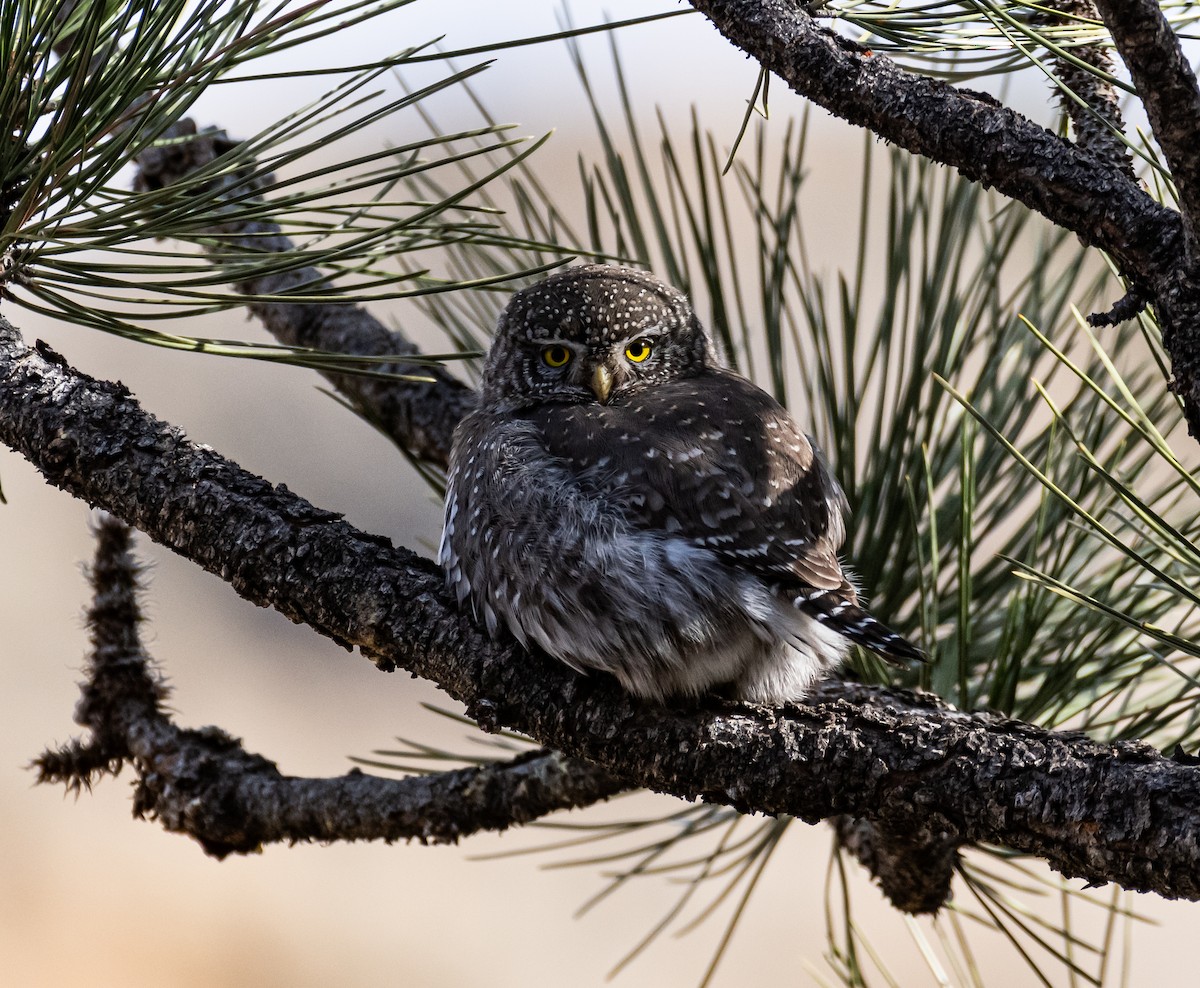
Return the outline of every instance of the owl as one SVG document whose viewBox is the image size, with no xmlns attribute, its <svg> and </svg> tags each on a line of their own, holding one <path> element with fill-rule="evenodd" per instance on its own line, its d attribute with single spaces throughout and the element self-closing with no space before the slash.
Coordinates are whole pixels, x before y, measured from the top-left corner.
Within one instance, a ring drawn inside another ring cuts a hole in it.
<svg viewBox="0 0 1200 988">
<path fill-rule="evenodd" d="M 504 627 L 524 646 L 536 645 L 580 672 L 610 672 L 630 694 L 656 701 L 720 691 L 769 705 L 798 699 L 857 643 L 893 660 L 919 659 L 920 651 L 865 612 L 839 561 L 848 503 L 819 452 L 778 402 L 747 380 L 725 368 L 685 296 L 652 276 L 623 266 L 587 265 L 569 268 L 515 294 L 503 312 L 482 375 L 479 405 L 456 427 L 450 463 L 439 560 L 460 603 L 468 601 L 493 637 Z"/>
</svg>

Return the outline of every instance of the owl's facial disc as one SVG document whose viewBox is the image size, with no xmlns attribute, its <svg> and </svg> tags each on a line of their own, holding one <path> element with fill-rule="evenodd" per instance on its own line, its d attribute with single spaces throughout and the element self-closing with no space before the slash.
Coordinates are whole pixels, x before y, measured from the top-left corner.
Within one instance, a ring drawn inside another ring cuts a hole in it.
<svg viewBox="0 0 1200 988">
<path fill-rule="evenodd" d="M 546 402 L 620 404 L 636 390 L 701 373 L 717 357 L 685 296 L 644 272 L 614 266 L 586 265 L 566 270 L 514 294 L 501 317 L 481 386 L 485 405 L 518 407 Z"/>
</svg>

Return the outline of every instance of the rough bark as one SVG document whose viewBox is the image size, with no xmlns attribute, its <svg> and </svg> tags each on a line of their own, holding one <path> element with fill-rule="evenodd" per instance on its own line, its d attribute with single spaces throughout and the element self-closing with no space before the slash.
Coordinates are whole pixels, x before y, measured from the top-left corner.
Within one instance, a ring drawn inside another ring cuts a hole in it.
<svg viewBox="0 0 1200 988">
<path fill-rule="evenodd" d="M 37 761 L 40 782 L 57 781 L 75 788 L 91 786 L 96 776 L 131 763 L 137 776 L 134 799 L 135 814 L 156 819 L 169 831 L 189 834 L 212 856 L 254 852 L 269 842 L 417 839 L 429 843 L 449 843 L 482 830 L 501 830 L 533 820 L 555 810 L 593 804 L 625 788 L 599 767 L 545 750 L 534 750 L 500 763 L 403 779 L 380 778 L 354 770 L 338 778 L 285 777 L 270 760 L 246 751 L 238 740 L 213 727 L 190 731 L 176 726 L 164 710 L 167 689 L 142 646 L 139 635 L 138 568 L 130 550 L 130 529 L 109 516 L 98 524 L 96 557 L 90 573 L 95 596 L 87 617 L 92 643 L 75 720 L 90 731 L 90 738 L 42 755 Z"/>
<path fill-rule="evenodd" d="M 1066 94 L 1055 86 L 1054 95 L 1073 126 L 1076 144 L 1120 167 L 1131 180 L 1136 180 L 1128 149 L 1121 139 L 1124 123 L 1115 89 L 1084 66 L 1069 58 L 1051 56 L 1055 74 L 1070 92 Z M 1100 19 L 1093 0 L 1044 0 L 1044 10 L 1032 9 L 1029 15 L 1038 23 L 1071 25 Z M 1111 75 L 1113 71 L 1113 62 L 1107 48 L 1094 44 L 1072 46 L 1068 51 L 1075 59 Z"/>
<path fill-rule="evenodd" d="M 1200 221 L 1200 98 L 1196 77 L 1157 0 L 1097 0 L 1096 5 L 1129 72 L 1176 185 L 1184 221 L 1193 244 L 1197 241 L 1197 225 Z"/>
<path fill-rule="evenodd" d="M 963 175 L 1024 204 L 1091 244 L 1110 252 L 1124 268 L 1158 270 L 1166 266 L 1180 233 L 1178 215 L 1153 201 L 1119 166 L 1075 146 L 990 97 L 902 69 L 893 61 L 821 27 L 799 5 L 786 0 L 691 0 L 692 6 L 704 13 L 724 36 L 800 94 L 842 118 L 912 152 L 956 168 Z"/>
<path fill-rule="evenodd" d="M 373 370 L 429 379 L 412 381 L 348 374 L 325 373 L 326 379 L 357 409 L 411 455 L 441 466 L 447 464 L 454 425 L 474 405 L 475 392 L 438 365 L 406 364 L 400 358 L 394 363 L 376 365 Z M 308 267 L 236 283 L 235 289 L 248 297 L 247 308 L 281 344 L 363 356 L 404 356 L 418 353 L 418 348 L 401 334 L 388 329 L 359 305 L 331 303 L 311 304 L 258 300 L 264 296 L 282 297 L 321 281 L 320 272 Z M 198 134 L 194 122 L 185 118 L 166 137 L 191 139 L 148 149 L 137 157 L 139 186 L 148 189 L 162 188 L 201 168 L 233 145 L 222 131 L 213 130 Z M 278 252 L 293 247 L 274 222 L 238 222 L 204 231 L 210 242 L 226 250 L 239 248 L 249 253 Z M 251 182 L 243 177 L 229 176 L 209 193 L 216 199 L 234 190 L 243 197 L 266 180 Z"/>
<path fill-rule="evenodd" d="M 1190 434 L 1200 440 L 1200 150 L 1200 88 L 1180 44 L 1156 0 L 1097 0 L 1097 6 L 1129 71 L 1176 186 L 1186 235 L 1167 269 L 1158 272 L 1153 285 L 1153 299 L 1162 329 L 1164 345 L 1171 357 L 1174 376 L 1173 389 L 1183 400 Z"/>
<path fill-rule="evenodd" d="M 222 578 L 242 594 L 369 656 L 381 668 L 399 667 L 433 681 L 459 700 L 485 728 L 513 727 L 549 747 L 607 769 L 618 783 L 809 821 L 850 814 L 919 840 L 993 841 L 1042 857 L 1063 874 L 1174 897 L 1200 898 L 1200 844 L 1194 828 L 1200 809 L 1200 770 L 1165 758 L 1143 744 L 1095 742 L 984 714 L 966 714 L 914 697 L 861 689 L 845 696 L 826 691 L 820 701 L 776 710 L 716 701 L 695 710 L 638 704 L 604 677 L 583 678 L 542 655 L 524 652 L 511 642 L 494 643 L 457 610 L 436 567 L 247 472 L 144 412 L 124 387 L 82 375 L 46 347 L 28 348 L 10 325 L 0 319 L 0 439 L 29 458 L 53 485 L 108 511 Z"/>
<path fill-rule="evenodd" d="M 910 914 L 936 913 L 948 900 L 959 856 L 960 841 L 949 835 L 925 835 L 918 837 L 885 829 L 867 819 L 843 816 L 835 819 L 834 825 L 839 841 L 875 878 L 890 902 L 899 909 Z"/>
<path fill-rule="evenodd" d="M 901 68 L 892 61 L 819 26 L 801 5 L 785 0 L 689 0 L 724 36 L 799 93 L 838 116 L 912 152 L 956 168 L 963 175 L 1024 204 L 1113 257 L 1132 292 L 1101 321 L 1135 310 L 1142 300 L 1154 305 L 1174 374 L 1172 388 L 1182 399 L 1190 433 L 1200 440 L 1200 267 L 1179 213 L 1158 204 L 1130 178 L 1122 166 L 1060 138 L 995 100 Z M 1179 182 L 1185 214 L 1193 214 L 1192 199 L 1199 196 L 1195 80 L 1154 0 L 1100 0 L 1097 5 L 1132 73 L 1158 139 Z"/>
</svg>

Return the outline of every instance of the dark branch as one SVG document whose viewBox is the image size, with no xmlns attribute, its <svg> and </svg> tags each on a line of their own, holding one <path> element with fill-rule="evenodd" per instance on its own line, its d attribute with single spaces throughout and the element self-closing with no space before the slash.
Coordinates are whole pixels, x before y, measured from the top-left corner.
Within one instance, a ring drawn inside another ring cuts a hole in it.
<svg viewBox="0 0 1200 988">
<path fill-rule="evenodd" d="M 95 598 L 87 616 L 93 647 L 75 719 L 92 734 L 88 743 L 76 742 L 38 758 L 39 782 L 59 781 L 73 788 L 90 787 L 99 772 L 116 773 L 126 761 L 136 770 L 135 813 L 159 820 L 167 830 L 193 836 L 211 856 L 253 852 L 269 842 L 418 839 L 423 842 L 447 843 L 483 830 L 499 830 L 529 822 L 555 810 L 593 804 L 623 789 L 600 768 L 545 750 L 531 751 L 507 762 L 397 780 L 370 776 L 354 770 L 339 778 L 318 779 L 283 776 L 272 761 L 246 751 L 237 740 L 217 729 L 185 730 L 174 725 L 161 708 L 166 692 L 138 638 L 137 567 L 130 551 L 130 529 L 110 517 L 101 520 L 92 579 Z"/>
<path fill-rule="evenodd" d="M 376 370 L 433 379 L 427 382 L 328 373 L 323 375 L 359 412 L 413 456 L 443 467 L 448 461 L 453 430 L 458 421 L 475 403 L 474 391 L 439 367 L 398 362 L 375 366 Z M 330 303 L 320 305 L 249 301 L 246 306 L 281 344 L 363 356 L 405 356 L 419 353 L 418 348 L 401 334 L 389 330 L 358 305 Z M 138 168 L 136 183 L 142 189 L 162 188 L 203 167 L 234 145 L 225 133 L 214 129 L 198 134 L 194 121 L 185 118 L 166 130 L 159 145 L 149 147 L 134 160 Z M 250 253 L 290 250 L 293 246 L 273 222 L 241 222 L 203 232 L 225 247 L 239 245 Z M 321 281 L 319 271 L 309 268 L 278 273 L 238 284 L 235 289 L 250 296 L 282 295 Z M 215 198 L 233 190 L 241 197 L 271 182 L 269 173 L 256 176 L 228 174 L 208 191 Z M 70 58 L 75 34 L 58 35 L 53 48 L 59 58 Z M 54 16 L 61 25 L 77 8 L 80 0 L 63 0 Z M 4 208 L 5 188 L 0 187 L 0 211 Z M 89 73 L 106 53 L 95 55 Z"/>
<path fill-rule="evenodd" d="M 373 369 L 430 378 L 433 382 L 409 381 L 342 374 L 324 374 L 333 386 L 396 443 L 420 459 L 444 466 L 448 459 L 454 425 L 475 403 L 474 391 L 438 366 L 406 364 L 400 361 Z M 304 303 L 248 301 L 247 308 L 281 344 L 366 356 L 417 354 L 418 348 L 399 333 L 390 331 L 359 305 L 339 303 Z M 233 145 L 224 132 L 212 130 L 197 135 L 195 124 L 186 118 L 171 129 L 166 138 L 193 138 L 150 148 L 137 157 L 139 187 L 152 189 L 171 185 L 212 161 Z M 239 222 L 203 232 L 224 250 L 237 247 L 255 253 L 292 250 L 291 242 L 273 222 Z M 282 296 L 321 281 L 319 272 L 310 268 L 283 272 L 236 284 L 234 289 L 249 296 Z M 252 183 L 260 187 L 269 180 L 261 175 L 254 182 L 231 174 L 209 192 L 215 198 L 235 187 L 239 196 L 246 196 Z"/>
<path fill-rule="evenodd" d="M 1055 87 L 1054 95 L 1072 123 L 1076 143 L 1121 168 L 1131 180 L 1136 180 L 1128 149 L 1120 137 L 1125 127 L 1114 86 L 1071 59 L 1051 55 L 1056 75 L 1070 92 L 1065 93 Z M 1093 0 L 1043 0 L 1044 9 L 1032 8 L 1029 16 L 1039 23 L 1076 25 L 1100 19 Z M 1071 46 L 1070 52 L 1075 58 L 1100 71 L 1111 75 L 1114 65 L 1106 47 L 1095 44 Z M 1057 16 L 1049 11 L 1060 12 Z"/>
<path fill-rule="evenodd" d="M 1195 76 L 1176 36 L 1156 0 L 1097 0 L 1096 4 L 1119 52 L 1126 65 L 1177 187 L 1181 207 L 1192 242 L 1196 244 L 1200 214 L 1200 93 Z"/>
<path fill-rule="evenodd" d="M 1130 278 L 1168 269 L 1180 230 L 1178 215 L 1155 202 L 1130 179 L 1123 168 L 1075 146 L 988 97 L 958 90 L 944 82 L 904 70 L 891 60 L 822 28 L 793 0 L 689 0 L 728 39 L 799 93 L 831 112 L 917 154 L 954 167 L 965 176 L 1022 203 L 1113 255 Z"/>
<path fill-rule="evenodd" d="M 910 914 L 935 913 L 951 898 L 953 881 L 960 858 L 959 851 L 964 842 L 954 834 L 939 829 L 934 821 L 908 832 L 895 830 L 888 825 L 867 817 L 839 816 L 830 821 L 840 843 L 874 878 L 890 902 L 897 908 Z M 891 691 L 888 705 L 923 716 L 934 710 L 950 713 L 954 708 L 935 694 L 899 694 Z M 855 702 L 864 702 L 872 688 L 828 681 L 820 690 L 822 698 L 835 699 L 840 695 Z"/>
<path fill-rule="evenodd" d="M 1111 306 L 1106 312 L 1090 314 L 1087 318 L 1088 323 L 1094 327 L 1115 326 L 1130 319 L 1136 318 L 1146 307 L 1147 301 L 1137 290 L 1131 289 Z"/>
<path fill-rule="evenodd" d="M 1124 168 L 1063 140 L 993 100 L 905 70 L 888 59 L 820 27 L 794 0 L 690 0 L 727 38 L 798 92 L 831 112 L 910 151 L 951 166 L 969 178 L 1022 203 L 1114 257 L 1133 297 L 1154 305 L 1175 376 L 1170 386 L 1182 399 L 1190 433 L 1200 440 L 1200 258 L 1189 247 L 1181 215 L 1159 204 L 1128 177 Z M 1103 0 L 1099 7 L 1150 111 L 1152 123 L 1181 189 L 1185 211 L 1192 210 L 1192 197 L 1200 197 L 1200 157 L 1195 154 L 1200 129 L 1195 82 L 1154 0 L 1137 0 L 1125 5 Z"/>
<path fill-rule="evenodd" d="M 911 914 L 935 913 L 951 898 L 951 888 L 959 858 L 960 841 L 950 836 L 926 833 L 918 836 L 902 833 L 888 832 L 869 820 L 838 816 L 833 822 L 840 843 L 869 871 L 891 903 L 899 909 Z"/>
<path fill-rule="evenodd" d="M 1172 264 L 1156 273 L 1149 296 L 1162 329 L 1164 345 L 1171 357 L 1173 375 L 1172 388 L 1182 399 L 1190 434 L 1200 440 L 1200 153 L 1200 88 L 1179 43 L 1156 0 L 1097 0 L 1097 5 L 1145 107 L 1155 137 L 1168 164 L 1177 189 L 1187 236 L 1185 242 L 1174 247 Z M 1144 287 L 1134 280 L 1134 290 Z"/>
<path fill-rule="evenodd" d="M 1101 44 L 1073 46 L 1069 51 L 1076 61 L 1064 56 L 1050 55 L 1058 81 L 1067 91 L 1054 86 L 1053 94 L 1072 125 L 1076 144 L 1120 167 L 1131 180 L 1137 180 L 1129 151 L 1122 139 L 1124 122 L 1115 88 L 1086 66 L 1111 75 L 1113 63 L 1108 49 Z M 1029 15 L 1036 23 L 1073 25 L 1101 19 L 1092 0 L 1046 0 L 1041 8 L 1031 8 Z M 1145 308 L 1146 302 L 1135 290 L 1131 290 L 1105 312 L 1088 315 L 1088 322 L 1096 327 L 1114 325 L 1135 317 Z"/>
<path fill-rule="evenodd" d="M 524 652 L 511 643 L 494 643 L 458 611 L 436 567 L 247 472 L 146 414 L 122 386 L 89 379 L 46 348 L 31 349 L 0 319 L 0 438 L 34 463 L 51 483 L 106 509 L 225 580 L 242 594 L 369 656 L 382 668 L 402 667 L 443 687 L 486 728 L 511 727 L 554 749 L 606 768 L 618 783 L 731 805 L 740 810 L 790 814 L 810 822 L 839 815 L 867 818 L 887 833 L 936 834 L 949 841 L 1000 843 L 1042 857 L 1064 874 L 1175 897 L 1200 898 L 1200 770 L 1165 759 L 1143 744 L 1102 744 L 983 714 L 967 715 L 912 696 L 862 689 L 779 711 L 715 701 L 705 710 L 661 708 L 635 702 L 604 677 L 584 678 L 542 655 Z"/>
</svg>

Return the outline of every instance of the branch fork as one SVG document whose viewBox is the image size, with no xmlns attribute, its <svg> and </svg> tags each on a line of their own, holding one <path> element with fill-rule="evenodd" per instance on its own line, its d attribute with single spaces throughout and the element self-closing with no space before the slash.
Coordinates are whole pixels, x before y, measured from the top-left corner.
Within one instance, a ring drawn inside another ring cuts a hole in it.
<svg viewBox="0 0 1200 988">
<path fill-rule="evenodd" d="M 992 841 L 1040 856 L 1066 876 L 1200 900 L 1200 769 L 1132 744 L 1105 745 L 984 714 L 965 714 L 925 696 L 829 683 L 810 702 L 778 710 L 714 701 L 699 709 L 647 708 L 599 676 L 585 679 L 545 657 L 488 638 L 457 610 L 436 567 L 255 476 L 147 414 L 121 385 L 92 379 L 43 346 L 32 347 L 0 316 L 0 439 L 32 461 L 51 483 L 105 510 L 229 582 L 237 592 L 366 655 L 382 669 L 402 668 L 436 682 L 490 729 L 517 729 L 547 748 L 494 767 L 395 781 L 352 773 L 332 780 L 292 779 L 218 730 L 180 730 L 162 712 L 163 691 L 137 640 L 136 580 L 123 525 L 103 521 L 96 563 L 93 656 L 79 716 L 92 738 L 41 758 L 42 777 L 81 787 L 130 760 L 139 773 L 137 810 L 194 836 L 213 855 L 251 850 L 270 840 L 405 838 L 440 841 L 526 821 L 560 806 L 580 806 L 633 786 L 806 820 L 838 818 L 841 840 L 872 868 L 901 908 L 922 912 L 941 905 L 960 845 Z M 820 27 L 792 0 L 691 0 L 725 36 L 796 90 L 840 116 L 1018 200 L 1112 256 L 1138 296 L 1155 305 L 1193 434 L 1200 435 L 1200 270 L 1194 248 L 1200 181 L 1193 174 L 1200 120 L 1196 83 L 1153 0 L 1095 2 L 1148 107 L 1157 138 L 1180 185 L 1181 213 L 1159 205 L 1130 176 L 1127 162 L 1064 140 L 995 102 L 911 72 Z M 332 383 L 417 457 L 444 464 L 454 425 L 474 400 L 470 389 L 438 370 L 430 383 L 394 384 L 334 375 Z M 249 308 L 282 343 L 364 354 L 416 352 L 359 308 L 250 301 Z M 213 132 L 141 161 L 144 182 L 168 184 L 220 151 L 222 136 Z M 215 231 L 226 248 L 240 236 L 267 250 L 279 229 L 260 225 Z M 289 287 L 266 279 L 237 288 L 258 299 Z M 904 874 L 912 863 L 938 877 L 923 886 Z"/>
</svg>

